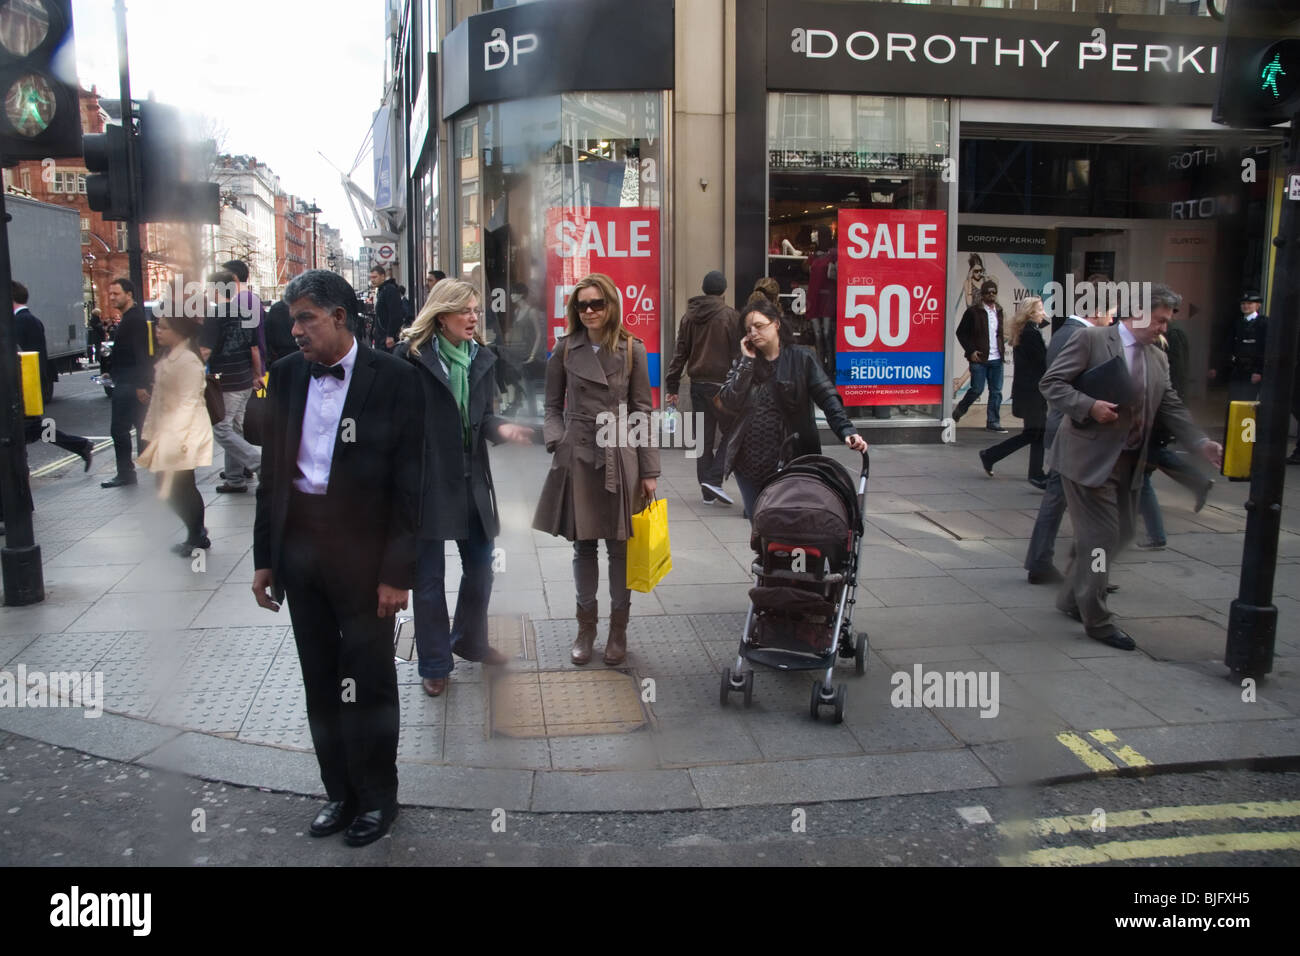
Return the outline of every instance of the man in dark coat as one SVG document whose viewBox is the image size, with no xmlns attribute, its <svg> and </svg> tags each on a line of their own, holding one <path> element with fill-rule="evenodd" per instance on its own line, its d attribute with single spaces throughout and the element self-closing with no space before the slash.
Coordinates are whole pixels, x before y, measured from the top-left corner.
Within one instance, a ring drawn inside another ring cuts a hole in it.
<svg viewBox="0 0 1300 956">
<path fill-rule="evenodd" d="M 259 605 L 278 612 L 278 599 L 286 593 L 303 675 L 308 719 L 328 801 L 309 828 L 314 837 L 344 831 L 347 844 L 361 846 L 383 837 L 396 815 L 399 706 L 393 655 L 393 615 L 406 606 L 414 582 L 424 416 L 418 373 L 407 363 L 368 348 L 354 338 L 358 309 L 354 292 L 341 275 L 313 269 L 294 279 L 285 290 L 301 350 L 273 366 L 268 389 L 268 416 L 254 528 L 254 594 Z"/>
<path fill-rule="evenodd" d="M 980 286 L 981 302 L 971 306 L 964 312 L 957 329 L 956 336 L 970 365 L 971 378 L 969 390 L 954 410 L 953 419 L 958 421 L 982 393 L 987 382 L 989 390 L 989 399 L 987 409 L 987 430 L 1000 433 L 1008 432 L 1000 423 L 1005 350 L 1005 319 L 1003 309 L 998 303 L 998 286 L 993 280 L 987 280 Z"/>
<path fill-rule="evenodd" d="M 705 503 L 720 502 L 731 504 L 732 500 L 723 489 L 723 459 L 728 442 L 729 430 L 717 414 L 713 401 L 725 381 L 732 362 L 740 355 L 741 315 L 721 298 L 727 287 L 726 279 L 720 271 L 713 270 L 704 277 L 701 295 L 691 297 L 679 327 L 674 355 L 666 374 L 667 405 L 677 408 L 679 386 L 683 370 L 689 375 L 692 412 L 702 415 L 702 430 L 695 434 L 703 449 L 696 461 L 697 477 Z M 720 453 L 715 454 L 715 438 Z"/>
<path fill-rule="evenodd" d="M 402 297 L 397 284 L 389 275 L 383 266 L 377 265 L 370 270 L 370 283 L 376 290 L 374 305 L 374 339 L 375 347 L 385 351 L 391 351 L 399 339 L 405 318 L 402 303 Z"/>
<path fill-rule="evenodd" d="M 121 316 L 114 339 L 111 373 L 114 385 L 112 397 L 110 434 L 113 441 L 116 460 L 116 476 L 101 483 L 101 487 L 110 488 L 137 485 L 131 446 L 130 430 L 136 428 L 136 454 L 143 450 L 143 426 L 152 387 L 154 354 L 152 331 L 143 309 L 136 300 L 136 290 L 130 279 L 118 277 L 109 284 L 109 301 Z"/>
<path fill-rule="evenodd" d="M 53 390 L 48 360 L 46 335 L 43 324 L 27 307 L 29 292 L 23 283 L 12 281 L 11 292 L 14 308 L 15 336 L 19 352 L 37 352 L 44 400 L 48 402 Z M 90 471 L 93 443 L 87 438 L 62 432 L 56 428 L 48 439 L 41 416 L 28 416 L 25 420 L 25 441 L 30 444 L 44 439 L 83 458 L 85 471 Z"/>
<path fill-rule="evenodd" d="M 1241 296 L 1240 315 L 1232 318 L 1226 326 L 1226 344 L 1221 350 L 1222 359 L 1218 367 L 1212 367 L 1208 374 L 1212 380 L 1227 379 L 1229 391 L 1229 401 L 1253 401 L 1258 399 L 1263 373 L 1269 318 L 1260 312 L 1262 297 L 1258 291 L 1248 290 Z"/>
</svg>

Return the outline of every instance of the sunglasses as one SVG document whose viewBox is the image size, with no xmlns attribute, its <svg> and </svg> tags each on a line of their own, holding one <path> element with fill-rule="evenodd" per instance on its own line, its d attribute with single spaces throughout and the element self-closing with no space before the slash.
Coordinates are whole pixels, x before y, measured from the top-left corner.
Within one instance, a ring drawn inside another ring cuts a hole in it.
<svg viewBox="0 0 1300 956">
<path fill-rule="evenodd" d="M 477 307 L 473 308 L 467 308 L 458 310 L 456 314 L 468 316 L 471 315 L 479 317 L 483 316 L 484 312 L 481 307 Z"/>
<path fill-rule="evenodd" d="M 603 298 L 594 298 L 585 301 L 579 300 L 576 304 L 576 311 L 580 313 L 589 311 L 594 312 L 604 311 L 608 302 Z"/>
</svg>

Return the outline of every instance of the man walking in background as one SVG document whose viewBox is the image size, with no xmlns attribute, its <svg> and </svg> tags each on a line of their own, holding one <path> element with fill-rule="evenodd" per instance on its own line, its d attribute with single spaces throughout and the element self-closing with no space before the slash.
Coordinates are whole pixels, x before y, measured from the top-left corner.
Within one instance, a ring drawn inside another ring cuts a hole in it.
<svg viewBox="0 0 1300 956">
<path fill-rule="evenodd" d="M 255 329 L 248 326 L 241 310 L 235 303 L 236 280 L 231 272 L 220 271 L 210 276 L 214 299 L 200 339 L 200 356 L 208 363 L 209 373 L 220 376 L 219 383 L 225 407 L 225 417 L 213 426 L 213 436 L 225 452 L 224 482 L 216 487 L 219 493 L 246 493 L 248 476 L 255 473 L 261 462 L 261 453 L 243 437 L 244 414 L 256 382 L 262 377 L 261 354 L 256 346 Z"/>
<path fill-rule="evenodd" d="M 983 282 L 980 288 L 981 301 L 965 310 L 955 334 L 970 365 L 970 386 L 953 413 L 954 421 L 958 421 L 982 393 L 987 382 L 989 390 L 986 430 L 1005 434 L 1008 430 L 1000 425 L 1000 410 L 1004 376 L 1005 330 L 1004 311 L 997 301 L 998 291 L 997 283 L 990 279 Z"/>
<path fill-rule="evenodd" d="M 112 377 L 114 385 L 112 397 L 110 434 L 113 441 L 116 460 L 116 476 L 100 484 L 103 489 L 137 485 L 131 445 L 130 429 L 135 428 L 137 453 L 143 450 L 142 430 L 152 387 L 154 354 L 152 332 L 142 307 L 135 301 L 136 289 L 129 278 L 116 278 L 109 284 L 108 300 L 121 316 L 114 339 L 112 358 Z"/>
<path fill-rule="evenodd" d="M 702 430 L 695 436 L 703 451 L 696 460 L 697 477 L 705 504 L 719 501 L 730 505 L 733 499 L 722 489 L 724 457 L 720 450 L 726 448 L 728 430 L 719 418 L 713 400 L 725 381 L 732 362 L 740 354 L 741 316 L 721 298 L 727 287 L 726 279 L 720 271 L 713 270 L 704 277 L 701 295 L 691 297 L 679 326 L 674 355 L 666 376 L 667 404 L 675 410 L 683 368 L 692 380 L 690 389 L 692 412 L 702 415 Z M 715 437 L 718 441 L 719 454 L 715 454 Z"/>
<path fill-rule="evenodd" d="M 400 337 L 404 317 L 401 294 L 395 281 L 388 274 L 387 270 L 382 265 L 374 265 L 369 272 L 372 287 L 376 289 L 374 301 L 374 346 L 384 351 L 391 351 Z"/>
</svg>

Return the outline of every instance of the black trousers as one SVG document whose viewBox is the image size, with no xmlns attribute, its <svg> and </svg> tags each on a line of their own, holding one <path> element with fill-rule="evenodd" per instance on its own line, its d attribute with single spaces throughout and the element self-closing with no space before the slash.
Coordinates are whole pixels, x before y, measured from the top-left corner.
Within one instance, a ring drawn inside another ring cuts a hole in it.
<svg viewBox="0 0 1300 956">
<path fill-rule="evenodd" d="M 205 507 L 203 498 L 196 486 L 194 470 L 186 470 L 173 473 L 168 503 L 185 524 L 187 532 L 187 542 L 192 543 L 198 542 L 203 536 Z"/>
<path fill-rule="evenodd" d="M 702 413 L 702 432 L 695 435 L 695 439 L 703 451 L 696 461 L 697 481 L 720 487 L 723 480 L 722 469 L 729 432 L 718 416 L 713 400 L 721 388 L 721 384 L 692 382 L 690 388 L 692 411 Z"/>
<path fill-rule="evenodd" d="M 994 445 L 985 450 L 985 456 L 992 464 L 999 461 L 1023 447 L 1029 446 L 1028 478 L 1044 478 L 1043 466 L 1044 452 L 1044 427 L 1034 428 L 1024 427 L 1020 433 Z"/>
<path fill-rule="evenodd" d="M 54 437 L 51 443 L 70 452 L 81 454 L 90 448 L 92 444 L 89 439 L 81 436 L 73 435 L 55 429 Z M 44 427 L 40 418 L 28 418 L 25 422 L 25 440 L 27 444 L 37 443 L 43 440 Z"/>
<path fill-rule="evenodd" d="M 116 460 L 117 476 L 125 478 L 133 475 L 135 471 L 132 452 L 130 433 L 132 427 L 136 428 L 136 454 L 140 453 L 144 446 L 142 435 L 147 406 L 139 401 L 136 394 L 136 386 L 125 383 L 115 384 L 111 400 L 111 414 L 110 435 L 113 441 Z"/>
<path fill-rule="evenodd" d="M 302 671 L 310 730 L 328 799 L 352 802 L 360 812 L 396 807 L 399 706 L 393 650 L 394 619 L 377 617 L 378 564 L 360 570 L 337 538 L 338 516 L 346 506 L 326 497 L 293 493 L 285 532 L 282 575 Z"/>
</svg>

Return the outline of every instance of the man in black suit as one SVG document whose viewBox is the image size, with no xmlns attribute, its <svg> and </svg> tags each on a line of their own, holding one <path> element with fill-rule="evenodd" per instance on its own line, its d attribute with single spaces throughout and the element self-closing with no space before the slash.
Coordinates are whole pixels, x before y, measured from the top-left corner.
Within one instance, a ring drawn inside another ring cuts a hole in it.
<svg viewBox="0 0 1300 956">
<path fill-rule="evenodd" d="M 368 348 L 354 337 L 359 312 L 354 291 L 340 275 L 314 269 L 292 280 L 285 292 L 300 350 L 273 365 L 268 388 L 269 405 L 254 528 L 255 594 L 258 604 L 274 611 L 286 593 L 303 675 L 309 723 L 328 800 L 310 827 L 312 837 L 344 831 L 347 844 L 360 847 L 386 834 L 397 812 L 398 693 L 393 658 L 393 615 L 406 606 L 415 573 L 421 473 L 424 403 L 417 371 L 407 363 Z"/>
<path fill-rule="evenodd" d="M 37 352 L 43 395 L 47 402 L 52 392 L 51 376 L 48 365 L 47 342 L 43 322 L 28 309 L 29 291 L 21 282 L 11 281 L 11 294 L 14 305 L 15 338 L 19 352 Z M 65 433 L 56 428 L 50 442 L 83 458 L 85 472 L 89 470 L 92 460 L 92 442 L 86 438 Z M 43 419 L 38 416 L 28 416 L 25 420 L 25 440 L 29 444 L 42 440 L 44 434 Z"/>
<path fill-rule="evenodd" d="M 1230 401 L 1254 401 L 1258 399 L 1263 375 L 1269 318 L 1261 312 L 1262 297 L 1258 291 L 1248 290 L 1243 293 L 1240 302 L 1240 315 L 1234 317 L 1227 325 L 1224 345 L 1220 350 L 1225 367 L 1211 367 L 1208 374 L 1211 380 L 1217 380 L 1222 372 L 1228 383 Z"/>
<path fill-rule="evenodd" d="M 109 286 L 109 301 L 122 317 L 114 339 L 111 374 L 114 385 L 112 398 L 110 431 L 116 457 L 116 474 L 114 478 L 101 483 L 101 487 L 110 488 L 137 485 L 137 480 L 131 448 L 130 430 L 135 426 L 137 455 L 143 450 L 142 432 L 153 380 L 153 360 L 152 333 L 143 309 L 135 300 L 136 291 L 130 279 L 117 277 Z"/>
</svg>

